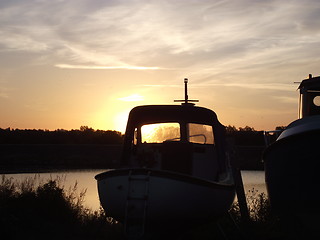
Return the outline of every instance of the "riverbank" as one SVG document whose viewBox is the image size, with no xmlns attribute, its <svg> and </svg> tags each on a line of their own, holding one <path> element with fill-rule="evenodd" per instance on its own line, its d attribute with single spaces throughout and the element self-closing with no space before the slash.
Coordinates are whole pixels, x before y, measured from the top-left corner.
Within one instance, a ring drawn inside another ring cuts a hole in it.
<svg viewBox="0 0 320 240">
<path fill-rule="evenodd" d="M 122 145 L 118 144 L 34 144 L 0 144 L 0 173 L 24 172 L 45 171 L 64 169 L 99 169 L 114 168 L 118 166 L 120 161 L 122 149 Z M 261 158 L 264 147 L 262 146 L 234 146 L 236 165 L 242 170 L 263 170 L 263 163 L 261 162 Z"/>
</svg>

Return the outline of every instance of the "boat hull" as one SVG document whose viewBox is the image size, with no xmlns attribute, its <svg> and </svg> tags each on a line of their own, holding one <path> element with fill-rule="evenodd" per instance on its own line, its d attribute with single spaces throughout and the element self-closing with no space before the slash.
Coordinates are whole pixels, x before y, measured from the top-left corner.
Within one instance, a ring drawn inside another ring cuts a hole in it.
<svg viewBox="0 0 320 240">
<path fill-rule="evenodd" d="M 284 215 L 299 215 L 301 216 L 312 213 L 320 214 L 319 200 L 315 196 L 316 192 L 319 187 L 320 181 L 319 175 L 320 163 L 320 156 L 319 152 L 320 142 L 320 129 L 313 129 L 310 131 L 302 131 L 301 130 L 295 132 L 291 130 L 292 134 L 286 134 L 265 150 L 264 157 L 263 157 L 265 165 L 265 177 L 266 185 L 272 209 L 279 214 Z"/>
<path fill-rule="evenodd" d="M 216 182 L 212 182 L 182 174 L 172 172 L 147 169 L 119 169 L 105 172 L 96 176 L 100 201 L 107 215 L 125 224 L 129 217 L 143 218 L 148 230 L 155 229 L 185 228 L 217 219 L 227 212 L 234 200 L 235 194 L 234 185 L 220 184 Z"/>
</svg>

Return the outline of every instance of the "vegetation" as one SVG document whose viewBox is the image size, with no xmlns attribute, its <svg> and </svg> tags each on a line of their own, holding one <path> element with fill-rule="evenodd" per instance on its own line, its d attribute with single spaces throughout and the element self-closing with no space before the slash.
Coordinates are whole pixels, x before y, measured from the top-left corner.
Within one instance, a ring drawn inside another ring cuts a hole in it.
<svg viewBox="0 0 320 240">
<path fill-rule="evenodd" d="M 0 128 L 0 144 L 123 144 L 123 135 L 121 132 L 109 130 L 95 130 L 87 126 L 82 126 L 78 129 L 69 130 L 59 129 L 53 131 L 37 129 L 13 129 L 9 128 L 5 129 Z M 246 146 L 258 146 L 265 145 L 263 134 L 263 131 L 258 131 L 253 128 L 248 126 L 236 128 L 235 126 L 227 125 L 226 130 L 227 136 L 234 139 L 235 145 Z M 278 126 L 275 130 L 282 130 L 286 127 Z"/>
<path fill-rule="evenodd" d="M 44 183 L 35 180 L 36 178 L 26 180 L 20 183 L 2 176 L 0 180 L 0 230 L 2 239 L 75 239 L 79 240 L 84 239 L 118 239 L 120 235 L 120 225 L 112 219 L 106 217 L 102 209 L 93 212 L 83 206 L 85 191 L 77 192 L 77 183 L 73 188 L 66 191 L 61 184 L 61 179 L 51 179 Z"/>
<path fill-rule="evenodd" d="M 65 190 L 63 186 L 63 179 L 59 178 L 47 180 L 46 182 L 39 181 L 36 177 L 27 179 L 22 182 L 16 182 L 3 176 L 0 180 L 0 228 L 1 236 L 5 239 L 27 239 L 31 238 L 36 239 L 123 239 L 123 230 L 122 225 L 111 218 L 106 216 L 103 210 L 93 211 L 84 207 L 83 203 L 85 195 L 85 190 L 78 192 L 76 182 L 73 188 Z M 241 218 L 238 203 L 234 203 L 228 215 L 221 220 L 218 224 L 212 223 L 190 230 L 183 239 L 224 239 L 225 235 L 229 239 L 276 239 L 283 234 L 278 225 L 278 219 L 271 214 L 270 205 L 266 195 L 263 193 L 259 193 L 254 188 L 247 193 L 248 208 L 250 213 L 250 220 L 247 221 Z"/>
<path fill-rule="evenodd" d="M 288 224 L 286 217 L 282 222 L 282 219 L 272 211 L 270 203 L 266 194 L 262 192 L 261 194 L 256 189 L 252 189 L 247 192 L 246 197 L 250 219 L 246 219 L 241 217 L 239 206 L 237 202 L 233 204 L 228 214 L 221 219 L 218 223 L 210 223 L 206 225 L 190 231 L 186 234 L 186 239 L 212 239 L 223 240 L 227 239 L 244 240 L 258 239 L 261 240 L 278 240 L 307 239 L 313 239 L 312 237 L 314 232 L 310 232 L 305 229 L 299 227 L 296 222 L 293 221 Z"/>
<path fill-rule="evenodd" d="M 106 130 L 108 131 L 100 130 L 95 130 L 87 126 L 82 126 L 77 130 L 66 130 L 60 129 L 53 131 L 45 130 L 27 129 L 23 130 L 6 128 L 8 129 L 0 129 L 0 144 L 122 144 L 123 140 L 123 136 L 120 132 L 116 131 Z"/>
<path fill-rule="evenodd" d="M 262 131 L 256 131 L 254 128 L 247 126 L 243 128 L 241 126 L 238 130 L 235 126 L 231 126 L 230 125 L 226 126 L 226 133 L 228 138 L 232 140 L 234 145 L 241 146 L 263 146 L 265 145 L 264 136 L 264 132 Z"/>
</svg>

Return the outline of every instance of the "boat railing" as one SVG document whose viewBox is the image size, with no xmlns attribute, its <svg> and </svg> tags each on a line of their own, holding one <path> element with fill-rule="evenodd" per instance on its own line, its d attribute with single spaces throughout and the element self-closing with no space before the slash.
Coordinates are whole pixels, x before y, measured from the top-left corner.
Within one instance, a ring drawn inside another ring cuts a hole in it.
<svg viewBox="0 0 320 240">
<path fill-rule="evenodd" d="M 275 142 L 282 132 L 284 130 L 268 130 L 270 131 L 265 131 L 263 132 L 265 145 L 266 147 L 273 143 L 274 142 Z"/>
</svg>

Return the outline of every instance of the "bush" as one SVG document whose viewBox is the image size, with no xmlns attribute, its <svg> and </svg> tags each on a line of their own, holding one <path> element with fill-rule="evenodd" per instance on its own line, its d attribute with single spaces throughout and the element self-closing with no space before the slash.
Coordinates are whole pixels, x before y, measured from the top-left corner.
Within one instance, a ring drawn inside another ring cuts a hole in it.
<svg viewBox="0 0 320 240">
<path fill-rule="evenodd" d="M 109 238 L 114 239 L 120 239 L 121 233 L 121 226 L 112 219 L 106 217 L 102 209 L 93 212 L 83 206 L 85 191 L 77 192 L 77 184 L 67 192 L 61 185 L 61 179 L 49 180 L 45 183 L 36 184 L 36 177 L 32 179 L 27 179 L 21 183 L 14 182 L 2 175 L 0 182 L 0 231 L 3 239 L 27 239 L 31 238 L 36 239 L 103 239 Z"/>
</svg>

